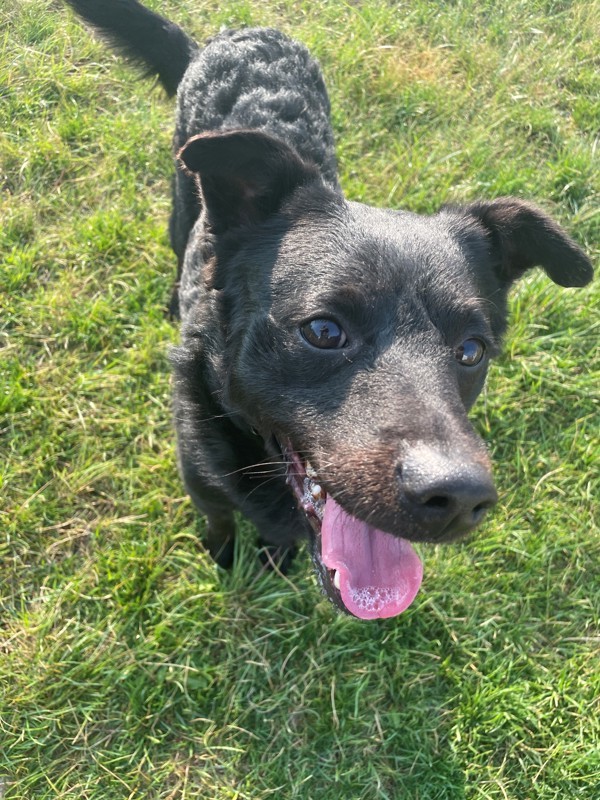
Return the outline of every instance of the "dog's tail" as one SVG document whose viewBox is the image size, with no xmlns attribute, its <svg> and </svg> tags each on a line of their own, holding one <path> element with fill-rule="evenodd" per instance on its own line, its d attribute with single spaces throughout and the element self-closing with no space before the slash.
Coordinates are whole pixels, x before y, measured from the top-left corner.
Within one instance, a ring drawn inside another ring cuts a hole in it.
<svg viewBox="0 0 600 800">
<path fill-rule="evenodd" d="M 67 4 L 85 21 L 93 27 L 117 50 L 134 63 L 145 68 L 145 75 L 156 75 L 170 97 L 174 95 L 183 76 L 199 46 L 178 26 L 146 8 L 136 0 L 66 0 Z"/>
</svg>

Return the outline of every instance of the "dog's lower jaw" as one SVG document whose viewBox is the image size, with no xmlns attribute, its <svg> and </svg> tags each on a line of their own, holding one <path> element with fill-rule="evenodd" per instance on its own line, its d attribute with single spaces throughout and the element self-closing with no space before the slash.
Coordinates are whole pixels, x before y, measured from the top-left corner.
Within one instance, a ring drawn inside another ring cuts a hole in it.
<svg viewBox="0 0 600 800">
<path fill-rule="evenodd" d="M 414 600 L 422 581 L 422 564 L 408 541 L 380 530 L 351 516 L 320 485 L 317 474 L 308 461 L 303 460 L 288 442 L 283 450 L 288 466 L 288 481 L 312 531 L 312 556 L 320 583 L 325 593 L 332 602 L 345 612 L 362 619 L 371 619 L 395 616 L 405 610 Z"/>
<path fill-rule="evenodd" d="M 318 476 L 309 463 L 302 460 L 288 440 L 285 445 L 281 445 L 275 440 L 277 445 L 287 466 L 287 476 L 286 481 L 293 493 L 299 510 L 306 520 L 309 533 L 309 550 L 319 584 L 324 594 L 338 609 L 346 614 L 351 615 L 344 603 L 340 594 L 339 577 L 334 570 L 328 569 L 321 558 L 321 532 L 325 497 L 323 488 L 315 480 Z"/>
</svg>

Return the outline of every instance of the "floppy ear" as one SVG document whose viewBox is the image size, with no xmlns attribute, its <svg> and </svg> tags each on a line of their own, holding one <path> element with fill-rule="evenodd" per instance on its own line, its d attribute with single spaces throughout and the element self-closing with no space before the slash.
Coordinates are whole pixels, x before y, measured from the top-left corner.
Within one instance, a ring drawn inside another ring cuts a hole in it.
<svg viewBox="0 0 600 800">
<path fill-rule="evenodd" d="M 586 285 L 593 277 L 592 264 L 584 252 L 557 223 L 535 206 L 514 198 L 507 197 L 488 202 L 478 202 L 463 208 L 464 212 L 475 219 L 488 233 L 493 249 L 498 277 L 506 284 L 511 283 L 532 267 L 541 266 L 555 283 L 566 287 Z"/>
<path fill-rule="evenodd" d="M 316 179 L 319 174 L 316 167 L 303 161 L 293 149 L 275 137 L 256 130 L 236 130 L 200 134 L 190 138 L 177 155 L 187 171 L 196 174 L 201 189 L 202 201 L 210 224 L 217 233 L 232 227 L 259 222 L 278 210 L 285 198 L 300 185 Z"/>
</svg>

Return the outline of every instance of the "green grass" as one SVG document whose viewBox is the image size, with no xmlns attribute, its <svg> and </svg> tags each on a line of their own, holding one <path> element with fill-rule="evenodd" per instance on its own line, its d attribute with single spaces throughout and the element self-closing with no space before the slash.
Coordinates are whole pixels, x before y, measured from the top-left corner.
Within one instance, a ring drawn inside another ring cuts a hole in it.
<svg viewBox="0 0 600 800">
<path fill-rule="evenodd" d="M 0 797 L 12 800 L 64 799 L 349 800 L 596 800 L 600 797 L 599 534 L 600 289 L 560 290 L 541 275 L 530 276 L 512 294 L 510 335 L 473 417 L 493 451 L 502 503 L 469 544 L 424 549 L 425 581 L 415 604 L 398 619 L 367 624 L 339 616 L 319 594 L 304 554 L 287 581 L 259 574 L 248 527 L 232 574 L 218 573 L 198 543 L 201 526 L 182 490 L 175 464 L 166 350 L 178 335 L 163 314 L 175 268 L 167 240 L 172 106 L 77 24 L 58 2 L 23 0 L 0 9 L 0 346 Z M 430 212 L 444 202 L 513 193 L 538 202 L 560 220 L 597 260 L 600 236 L 598 2 L 538 0 L 385 3 L 328 1 L 156 0 L 152 4 L 202 38 L 226 25 L 275 24 L 306 42 L 321 60 L 330 87 L 343 184 L 350 198 Z"/>
</svg>

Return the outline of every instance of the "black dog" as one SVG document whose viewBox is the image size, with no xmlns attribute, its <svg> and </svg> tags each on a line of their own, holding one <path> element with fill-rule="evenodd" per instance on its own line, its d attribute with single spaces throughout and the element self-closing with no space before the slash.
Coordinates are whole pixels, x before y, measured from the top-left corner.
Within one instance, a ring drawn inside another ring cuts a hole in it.
<svg viewBox="0 0 600 800">
<path fill-rule="evenodd" d="M 474 528 L 496 500 L 488 457 L 466 416 L 483 385 L 489 359 L 497 353 L 506 322 L 506 297 L 512 282 L 537 264 L 560 286 L 583 286 L 592 278 L 591 264 L 580 248 L 540 210 L 512 197 L 442 210 L 431 218 L 345 201 L 338 183 L 328 100 L 320 69 L 303 46 L 272 29 L 226 30 L 201 49 L 179 28 L 132 0 L 67 0 L 72 7 L 130 57 L 158 76 L 168 93 L 178 92 L 178 115 L 174 141 L 180 169 L 176 173 L 170 237 L 179 261 L 182 342 L 174 353 L 176 421 L 180 467 L 189 495 L 208 520 L 207 546 L 220 565 L 227 566 L 232 560 L 236 508 L 255 524 L 262 542 L 274 547 L 279 557 L 308 535 L 324 590 L 341 608 L 361 618 L 390 617 L 406 609 L 418 590 L 423 569 L 409 541 L 449 542 Z"/>
</svg>

